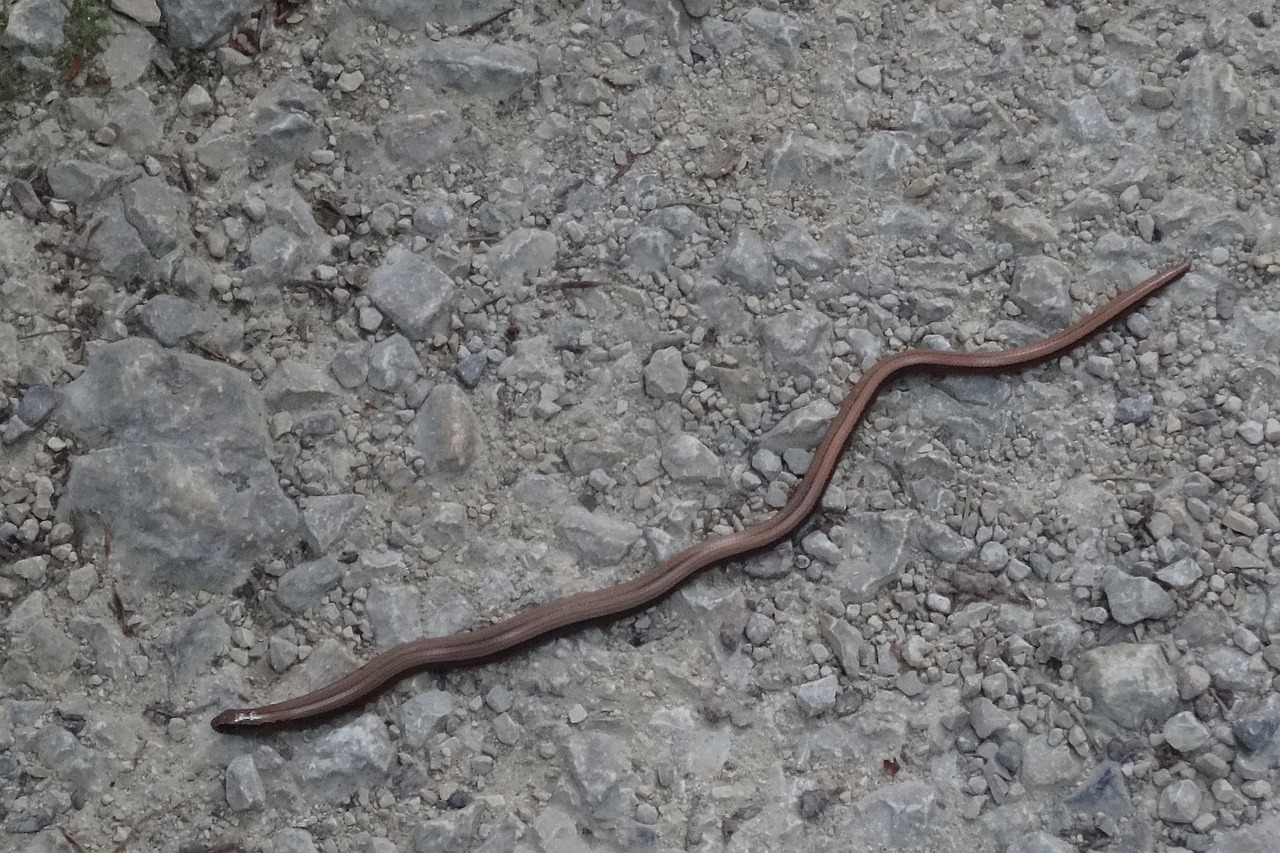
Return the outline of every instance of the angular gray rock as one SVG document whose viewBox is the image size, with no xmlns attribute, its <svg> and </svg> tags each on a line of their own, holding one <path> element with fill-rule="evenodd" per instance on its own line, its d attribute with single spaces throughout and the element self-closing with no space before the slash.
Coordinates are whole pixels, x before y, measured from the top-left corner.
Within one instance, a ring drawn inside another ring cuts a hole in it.
<svg viewBox="0 0 1280 853">
<path fill-rule="evenodd" d="M 1110 575 L 1104 585 L 1109 610 L 1113 618 L 1121 624 L 1130 625 L 1148 619 L 1157 619 L 1172 615 L 1177 609 L 1171 596 L 1161 587 L 1149 579 L 1133 576 L 1115 569 Z"/>
<path fill-rule="evenodd" d="M 1020 260 L 1015 267 L 1011 300 L 1031 322 L 1045 329 L 1057 329 L 1070 321 L 1072 308 L 1072 301 L 1068 292 L 1069 274 L 1065 265 L 1056 259 L 1040 256 L 1033 256 Z"/>
<path fill-rule="evenodd" d="M 433 735 L 443 728 L 443 724 L 454 708 L 454 701 L 452 695 L 444 691 L 432 689 L 417 693 L 399 707 L 399 716 L 403 738 L 410 747 L 420 748 L 427 744 Z"/>
<path fill-rule="evenodd" d="M 884 785 L 858 800 L 853 806 L 854 816 L 841 829 L 841 837 L 859 839 L 859 843 L 870 845 L 883 845 L 895 849 L 909 848 L 924 844 L 934 830 L 934 823 L 943 815 L 943 803 L 938 791 L 932 785 L 917 781 L 905 781 Z"/>
<path fill-rule="evenodd" d="M 1157 815 L 1167 823 L 1183 824 L 1192 822 L 1199 813 L 1203 795 L 1195 781 L 1188 779 L 1181 779 L 1167 786 L 1161 793 L 1157 807 Z"/>
<path fill-rule="evenodd" d="M 100 523 L 110 530 L 122 570 L 140 579 L 187 587 L 226 589 L 243 581 L 252 565 L 298 531 L 298 511 L 282 492 L 266 453 L 265 408 L 248 376 L 231 367 L 163 349 L 150 340 L 130 338 L 92 350 L 86 371 L 67 388 L 60 416 L 84 452 L 72 459 L 70 479 L 57 511 L 77 524 Z"/>
<path fill-rule="evenodd" d="M 380 391 L 391 392 L 403 391 L 416 380 L 421 370 L 421 364 L 415 351 L 407 338 L 399 334 L 394 334 L 383 340 L 372 345 L 368 351 L 368 370 L 367 381 L 370 387 Z"/>
<path fill-rule="evenodd" d="M 615 735 L 604 732 L 584 731 L 569 738 L 566 747 L 570 772 L 574 781 L 582 792 L 585 804 L 592 813 L 601 818 L 618 813 L 628 798 L 624 787 L 633 783 L 630 751 L 625 740 Z"/>
<path fill-rule="evenodd" d="M 252 756 L 244 754 L 236 757 L 228 764 L 225 775 L 225 794 L 227 802 L 233 811 L 244 811 L 262 807 L 265 803 L 266 793 L 262 778 L 258 772 Z"/>
<path fill-rule="evenodd" d="M 168 41 L 173 47 L 183 50 L 200 50 L 227 36 L 239 13 L 237 0 L 158 0 L 168 32 Z"/>
<path fill-rule="evenodd" d="M 656 399 L 664 401 L 678 401 L 688 386 L 690 375 L 688 368 L 684 364 L 680 350 L 676 347 L 667 347 L 654 352 L 644 370 L 644 385 L 646 394 Z"/>
<path fill-rule="evenodd" d="M 797 702 L 802 713 L 807 717 L 816 717 L 835 707 L 838 690 L 838 681 L 834 674 L 799 685 L 795 689 Z"/>
<path fill-rule="evenodd" d="M 189 682 L 210 670 L 215 660 L 229 650 L 231 645 L 231 629 L 218 614 L 214 605 L 210 604 L 190 616 L 179 619 L 166 631 L 165 654 L 175 681 L 182 683 Z"/>
<path fill-rule="evenodd" d="M 447 384 L 435 387 L 420 406 L 408 432 L 418 453 L 422 456 L 429 474 L 450 477 L 458 476 L 467 471 L 479 456 L 480 442 L 474 413 L 466 393 L 456 386 Z"/>
<path fill-rule="evenodd" d="M 837 411 L 836 407 L 825 399 L 820 399 L 789 413 L 763 436 L 759 446 L 769 450 L 780 453 L 792 448 L 813 449 L 819 442 Z"/>
<path fill-rule="evenodd" d="M 455 287 L 451 279 L 431 261 L 396 245 L 389 251 L 381 264 L 371 275 L 365 293 L 373 304 L 411 341 L 422 341 L 447 330 L 455 297 Z"/>
<path fill-rule="evenodd" d="M 147 176 L 136 180 L 126 186 L 122 195 L 124 216 L 135 229 L 153 257 L 160 258 L 177 248 L 182 234 L 182 225 L 187 221 L 190 202 L 186 195 L 160 178 Z"/>
<path fill-rule="evenodd" d="M 476 95 L 504 99 L 534 82 L 538 69 L 537 59 L 521 49 L 493 43 L 491 39 L 467 38 L 447 38 L 436 42 L 431 42 L 424 48 L 417 69 L 422 78 L 431 85 L 460 92 L 466 95 Z"/>
<path fill-rule="evenodd" d="M 561 540 L 588 565 L 599 566 L 617 565 L 640 536 L 640 529 L 633 523 L 612 518 L 600 512 L 592 512 L 579 505 L 572 505 L 566 509 L 557 526 L 557 532 Z"/>
<path fill-rule="evenodd" d="M 1088 650 L 1081 655 L 1077 667 L 1076 680 L 1081 692 L 1093 699 L 1095 712 L 1105 715 L 1126 728 L 1139 729 L 1145 722 L 1163 722 L 1176 710 L 1179 699 L 1176 679 L 1158 644 L 1121 643 Z"/>
<path fill-rule="evenodd" d="M 1003 853 L 1073 853 L 1074 848 L 1062 839 L 1043 831 L 1036 831 L 1020 837 L 1008 846 Z"/>
<path fill-rule="evenodd" d="M 327 594 L 345 575 L 347 568 L 334 557 L 329 554 L 317 560 L 297 565 L 281 576 L 277 584 L 276 597 L 277 602 L 286 609 L 296 613 L 323 602 Z"/>
<path fill-rule="evenodd" d="M 830 358 L 830 347 L 831 321 L 824 313 L 814 310 L 787 311 L 767 318 L 761 325 L 762 341 L 767 352 L 782 373 L 816 377 L 826 372 Z"/>
<path fill-rule="evenodd" d="M 719 483 L 723 481 L 725 472 L 723 464 L 713 451 L 692 435 L 682 434 L 673 437 L 664 443 L 661 455 L 661 463 L 667 474 L 677 481 L 686 482 Z"/>
<path fill-rule="evenodd" d="M 385 650 L 395 645 L 421 637 L 424 633 L 421 615 L 422 592 L 416 587 L 406 584 L 392 584 L 376 582 L 371 584 L 365 606 L 366 613 L 373 630 L 375 645 L 380 650 Z"/>
<path fill-rule="evenodd" d="M 744 227 L 738 227 L 719 260 L 719 269 L 724 278 L 747 289 L 751 293 L 761 295 L 773 291 L 776 287 L 773 265 L 762 239 L 753 231 Z"/>
<path fill-rule="evenodd" d="M 295 763 L 299 777 L 308 791 L 328 800 L 335 801 L 347 798 L 360 788 L 371 788 L 383 783 L 396 753 L 381 717 L 373 714 L 366 714 L 346 725 L 322 735 L 309 743 L 299 743 Z"/>
<path fill-rule="evenodd" d="M 492 247 L 488 255 L 489 267 L 495 278 L 504 283 L 519 284 L 531 277 L 549 274 L 554 269 L 559 249 L 559 241 L 553 233 L 546 230 L 520 228 L 513 231 Z"/>
</svg>

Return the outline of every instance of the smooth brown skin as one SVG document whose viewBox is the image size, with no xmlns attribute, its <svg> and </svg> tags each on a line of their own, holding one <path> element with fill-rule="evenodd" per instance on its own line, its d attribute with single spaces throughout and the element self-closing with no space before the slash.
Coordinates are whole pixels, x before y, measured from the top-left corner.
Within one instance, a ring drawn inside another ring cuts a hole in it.
<svg viewBox="0 0 1280 853">
<path fill-rule="evenodd" d="M 792 533 L 816 507 L 835 470 L 848 439 L 879 389 L 894 376 L 909 371 L 998 372 L 1027 366 L 1069 350 L 1189 271 L 1191 263 L 1185 262 L 1136 284 L 1073 325 L 1036 343 L 997 351 L 962 352 L 911 349 L 878 360 L 851 389 L 814 453 L 810 466 L 784 507 L 774 515 L 740 531 L 703 540 L 626 582 L 598 590 L 576 594 L 533 607 L 496 624 L 443 637 L 424 638 L 400 644 L 378 655 L 353 672 L 304 696 L 254 708 L 225 710 L 212 720 L 212 728 L 221 732 L 287 723 L 323 716 L 366 700 L 387 684 L 423 668 L 456 666 L 489 658 L 570 626 L 627 613 L 655 602 L 702 568 L 772 545 Z"/>
</svg>

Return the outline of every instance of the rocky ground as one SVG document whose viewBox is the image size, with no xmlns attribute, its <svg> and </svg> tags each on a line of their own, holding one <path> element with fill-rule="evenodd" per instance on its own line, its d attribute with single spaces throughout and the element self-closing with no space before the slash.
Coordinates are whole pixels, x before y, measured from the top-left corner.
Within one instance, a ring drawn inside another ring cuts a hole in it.
<svg viewBox="0 0 1280 853">
<path fill-rule="evenodd" d="M 1069 2 L 592 0 L 581 2 L 122 0 L 16 0 L 0 18 L 0 188 L 0 849 L 22 851 L 662 851 L 1259 851 L 1273 849 L 1280 742 L 1280 519 L 1280 226 L 1275 169 L 1280 44 L 1274 3 Z M 210 730 L 216 711 L 298 695 L 402 640 L 472 628 L 561 595 L 614 584 L 695 541 L 759 521 L 784 502 L 843 393 L 876 358 L 914 345 L 974 349 L 1036 340 L 1157 269 L 1192 258 L 1189 276 L 1067 356 L 1012 376 L 901 379 L 874 404 L 817 514 L 787 543 L 710 571 L 646 612 L 574 632 L 481 668 L 415 676 L 364 707 L 314 726 L 249 738 Z"/>
</svg>

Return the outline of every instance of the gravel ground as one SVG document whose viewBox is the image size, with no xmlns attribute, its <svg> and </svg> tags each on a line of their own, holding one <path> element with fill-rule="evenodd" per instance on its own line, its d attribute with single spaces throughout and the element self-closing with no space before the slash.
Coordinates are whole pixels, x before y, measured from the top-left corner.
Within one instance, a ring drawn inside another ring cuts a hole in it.
<svg viewBox="0 0 1280 853">
<path fill-rule="evenodd" d="M 25 69 L 36 93 L 0 106 L 0 850 L 35 853 L 138 850 L 402 853 L 533 851 L 1258 851 L 1274 849 L 1280 740 L 1280 518 L 1280 216 L 1274 199 L 1280 46 L 1274 2 L 1069 2 L 592 0 L 569 2 L 116 0 L 101 56 L 75 60 L 63 48 L 91 2 L 8 1 L 0 62 Z M 965 349 L 1027 342 L 1063 326 L 1154 270 L 1190 258 L 1192 274 L 1067 356 L 1011 376 L 904 378 L 883 393 L 854 438 L 821 508 L 787 543 L 709 571 L 645 612 L 560 636 L 487 666 L 414 676 L 365 706 L 313 726 L 255 736 L 216 734 L 208 722 L 219 710 L 299 695 L 401 640 L 473 628 L 558 596 L 614 584 L 693 542 L 761 520 L 784 502 L 845 389 L 879 357 L 913 345 Z"/>
</svg>

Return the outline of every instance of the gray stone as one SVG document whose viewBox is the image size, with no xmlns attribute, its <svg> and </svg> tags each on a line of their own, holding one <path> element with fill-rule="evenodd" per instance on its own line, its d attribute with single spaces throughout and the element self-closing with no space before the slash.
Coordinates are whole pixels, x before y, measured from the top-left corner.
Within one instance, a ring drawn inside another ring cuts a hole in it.
<svg viewBox="0 0 1280 853">
<path fill-rule="evenodd" d="M 467 95 L 476 95 L 504 99 L 534 82 L 538 68 L 536 59 L 524 50 L 494 43 L 491 39 L 467 38 L 448 38 L 435 42 L 430 42 L 423 51 L 417 70 L 426 82 L 434 86 L 455 90 Z"/>
<path fill-rule="evenodd" d="M 217 614 L 215 606 L 210 604 L 190 616 L 177 620 L 167 632 L 165 643 L 165 655 L 170 667 L 174 680 L 180 683 L 187 683 L 208 672 L 216 660 L 231 648 L 231 631 L 225 621 Z"/>
<path fill-rule="evenodd" d="M 153 27 L 159 25 L 162 19 L 161 12 L 155 0 L 112 0 L 112 7 L 138 23 L 148 27 Z"/>
<path fill-rule="evenodd" d="M 132 182 L 126 186 L 122 195 L 125 217 L 136 230 L 140 238 L 154 257 L 159 258 L 178 248 L 181 231 L 187 222 L 190 203 L 186 195 L 160 178 L 147 176 Z"/>
<path fill-rule="evenodd" d="M 412 341 L 422 341 L 447 330 L 455 298 L 455 288 L 451 279 L 432 262 L 397 245 L 389 251 L 381 264 L 371 275 L 365 293 L 376 307 L 391 320 L 402 333 Z"/>
<path fill-rule="evenodd" d="M 458 219 L 453 207 L 448 201 L 442 198 L 432 198 L 422 203 L 414 212 L 412 216 L 412 225 L 415 232 L 432 239 L 445 235 L 450 231 Z"/>
<path fill-rule="evenodd" d="M 57 0 L 16 0 L 9 9 L 6 29 L 0 37 L 0 47 L 25 49 L 36 53 L 49 54 L 61 47 L 64 41 L 63 28 L 70 8 Z"/>
<path fill-rule="evenodd" d="M 819 716 L 835 707 L 838 690 L 838 679 L 833 675 L 830 675 L 802 684 L 795 688 L 796 699 L 802 713 L 811 718 Z"/>
<path fill-rule="evenodd" d="M 541 335 L 517 341 L 510 356 L 502 361 L 497 370 L 498 377 L 505 381 L 520 380 L 531 383 L 548 383 L 556 388 L 564 383 L 564 369 L 558 353 L 552 346 L 549 337 Z"/>
<path fill-rule="evenodd" d="M 969 708 L 969 721 L 979 738 L 984 740 L 1007 729 L 1012 721 L 1009 714 L 999 708 L 989 699 L 985 697 L 979 697 L 971 702 Z"/>
<path fill-rule="evenodd" d="M 155 579 L 180 586 L 225 589 L 242 582 L 252 566 L 298 530 L 298 512 L 282 492 L 266 453 L 265 407 L 248 376 L 228 366 L 162 349 L 150 340 L 131 338 L 91 350 L 87 370 L 67 387 L 59 416 L 85 452 L 73 458 L 70 479 L 57 511 L 80 525 L 100 523 L 110 530 L 121 569 L 140 580 Z"/>
<path fill-rule="evenodd" d="M 283 225 L 269 225 L 250 239 L 249 251 L 250 267 L 243 273 L 247 285 L 279 287 L 282 283 L 300 279 L 306 280 L 317 259 L 315 247 Z"/>
<path fill-rule="evenodd" d="M 876 598 L 887 586 L 901 575 L 901 567 L 891 563 L 883 563 L 860 557 L 841 560 L 836 566 L 830 584 L 835 588 L 840 590 L 848 601 L 856 603 L 868 602 Z"/>
<path fill-rule="evenodd" d="M 1045 735 L 1036 735 L 1029 738 L 1024 746 L 1020 780 L 1029 790 L 1047 789 L 1061 784 L 1076 776 L 1080 768 L 1080 760 L 1065 742 L 1057 746 L 1050 746 Z"/>
<path fill-rule="evenodd" d="M 201 50 L 215 42 L 226 38 L 238 16 L 238 3 L 234 0 L 159 0 L 168 31 L 168 41 L 173 47 L 183 50 Z"/>
<path fill-rule="evenodd" d="M 1247 695 L 1259 695 L 1271 680 L 1271 669 L 1259 656 L 1252 656 L 1233 646 L 1220 646 L 1209 650 L 1202 655 L 1201 662 L 1210 674 L 1214 686 L 1219 689 Z"/>
<path fill-rule="evenodd" d="M 159 294 L 149 300 L 139 309 L 139 313 L 147 330 L 158 342 L 167 347 L 175 346 L 188 336 L 200 329 L 202 320 L 201 310 L 192 301 L 169 294 Z"/>
<path fill-rule="evenodd" d="M 665 271 L 670 264 L 675 246 L 674 237 L 664 229 L 646 226 L 640 226 L 633 230 L 627 240 L 627 252 L 632 267 L 643 273 L 659 273 Z"/>
<path fill-rule="evenodd" d="M 439 385 L 432 390 L 419 409 L 409 429 L 409 434 L 417 451 L 425 461 L 427 473 L 448 477 L 460 476 L 474 464 L 480 452 L 480 439 L 478 435 L 475 415 L 465 392 L 453 385 Z"/>
<path fill-rule="evenodd" d="M 1089 771 L 1077 789 L 1063 800 L 1064 805 L 1076 814 L 1091 815 L 1102 813 L 1116 819 L 1124 818 L 1133 812 L 1133 804 L 1127 782 L 1120 765 L 1112 761 L 1106 761 Z"/>
<path fill-rule="evenodd" d="M 557 526 L 557 534 L 566 545 L 586 563 L 595 566 L 608 566 L 617 565 L 640 536 L 640 529 L 633 523 L 612 518 L 602 513 L 589 511 L 579 505 L 572 505 L 565 510 Z"/>
<path fill-rule="evenodd" d="M 85 160 L 67 160 L 56 163 L 48 169 L 46 176 L 54 197 L 79 205 L 101 197 L 115 189 L 125 178 L 125 173 L 104 165 Z"/>
<path fill-rule="evenodd" d="M 853 679 L 861 674 L 860 654 L 864 643 L 861 633 L 845 619 L 832 617 L 821 620 L 819 627 L 821 637 L 835 655 L 846 675 Z"/>
<path fill-rule="evenodd" d="M 418 823 L 414 830 L 408 853 L 469 853 L 477 848 L 472 846 L 471 840 L 475 830 L 477 809 L 465 809 L 460 811 L 446 812 L 438 817 Z"/>
<path fill-rule="evenodd" d="M 1205 145 L 1232 132 L 1246 121 L 1249 112 L 1248 99 L 1231 64 L 1220 57 L 1207 53 L 1201 53 L 1191 61 L 1189 70 L 1179 78 L 1181 83 L 1178 94 L 1178 101 L 1181 105 L 1183 122 L 1189 136 L 1200 144 Z"/>
<path fill-rule="evenodd" d="M 376 647 L 380 650 L 385 650 L 395 645 L 422 637 L 424 633 L 421 616 L 422 593 L 416 586 L 375 582 L 370 586 L 365 606 L 366 614 L 372 628 Z"/>
<path fill-rule="evenodd" d="M 523 729 L 509 713 L 502 713 L 493 721 L 494 736 L 501 743 L 507 746 L 515 746 L 520 742 Z"/>
<path fill-rule="evenodd" d="M 1217 834 L 1212 845 L 1208 848 L 1208 853 L 1274 853 L 1276 838 L 1280 836 L 1280 814 L 1273 814 L 1250 826 L 1236 830 Z"/>
<path fill-rule="evenodd" d="M 365 511 L 368 502 L 363 496 L 356 494 L 338 494 L 313 496 L 307 499 L 303 512 L 304 527 L 309 534 L 309 545 L 318 553 L 327 552 L 332 544 L 340 538 L 353 521 Z"/>
<path fill-rule="evenodd" d="M 1062 102 L 1063 112 L 1061 125 L 1064 132 L 1077 143 L 1092 145 L 1109 141 L 1115 133 L 1115 126 L 1108 117 L 1105 110 L 1097 97 L 1091 93 L 1074 100 L 1066 100 Z"/>
<path fill-rule="evenodd" d="M 666 347 L 653 353 L 644 371 L 644 387 L 647 394 L 656 399 L 666 401 L 678 401 L 688 387 L 690 372 L 684 364 L 680 350 L 676 347 Z"/>
<path fill-rule="evenodd" d="M 1176 679 L 1159 646 L 1155 644 L 1122 643 L 1088 650 L 1079 657 L 1076 680 L 1082 692 L 1093 699 L 1095 711 L 1128 728 L 1139 729 L 1144 723 L 1165 721 L 1176 709 L 1179 701 Z"/>
<path fill-rule="evenodd" d="M 986 572 L 997 573 L 1004 569 L 1009 563 L 1010 557 L 1006 547 L 1000 543 L 988 540 L 980 549 L 978 558 L 979 566 Z"/>
<path fill-rule="evenodd" d="M 408 339 L 398 333 L 370 346 L 368 353 L 368 361 L 369 367 L 367 381 L 370 387 L 380 391 L 391 392 L 403 391 L 418 377 L 421 367 L 417 354 Z"/>
<path fill-rule="evenodd" d="M 90 220 L 87 231 L 91 235 L 88 242 L 88 249 L 102 272 L 117 279 L 130 280 L 150 274 L 154 267 L 154 258 L 134 227 L 127 219 L 121 199 L 113 196 L 98 209 Z"/>
<path fill-rule="evenodd" d="M 677 435 L 665 442 L 662 449 L 661 461 L 663 468 L 674 480 L 682 482 L 699 482 L 711 484 L 723 482 L 725 475 L 724 466 L 716 455 L 693 435 Z"/>
<path fill-rule="evenodd" d="M 82 802 L 101 793 L 108 783 L 109 778 L 103 757 L 64 728 L 56 725 L 47 725 L 34 736 L 31 744 L 35 758 L 45 768 L 52 771 L 55 783 L 70 789 L 74 801 Z"/>
<path fill-rule="evenodd" d="M 276 601 L 287 610 L 297 613 L 323 602 L 327 594 L 345 575 L 346 567 L 332 556 L 327 555 L 316 560 L 300 564 L 287 572 L 279 579 L 276 592 Z"/>
<path fill-rule="evenodd" d="M 815 377 L 825 372 L 830 358 L 831 321 L 824 313 L 813 310 L 788 311 L 766 318 L 761 325 L 762 344 L 780 371 L 787 373 Z"/>
<path fill-rule="evenodd" d="M 1161 586 L 1146 578 L 1136 577 L 1115 569 L 1104 584 L 1109 611 L 1116 621 L 1125 625 L 1131 625 L 1144 620 L 1162 618 L 1172 615 L 1177 609 L 1171 596 Z"/>
<path fill-rule="evenodd" d="M 839 832 L 842 838 L 856 838 L 861 845 L 883 845 L 892 849 L 913 848 L 924 844 L 931 834 L 935 823 L 941 816 L 943 808 L 942 798 L 933 786 L 920 781 L 906 781 L 883 785 L 853 804 L 854 815 Z"/>
<path fill-rule="evenodd" d="M 775 621 L 759 612 L 751 612 L 746 623 L 744 634 L 749 642 L 756 646 L 761 646 L 767 644 L 774 634 L 776 627 Z"/>
<path fill-rule="evenodd" d="M 1074 848 L 1066 842 L 1047 832 L 1041 831 L 1036 831 L 1020 837 L 1013 842 L 1005 849 L 1004 853 L 1073 853 Z"/>
<path fill-rule="evenodd" d="M 755 294 L 764 294 L 773 291 L 776 287 L 773 264 L 768 256 L 765 245 L 756 232 L 740 226 L 734 233 L 719 261 L 720 272 L 723 277 Z"/>
<path fill-rule="evenodd" d="M 298 432 L 305 435 L 331 434 L 341 425 L 341 415 L 336 408 L 342 392 L 333 379 L 319 368 L 307 362 L 287 358 L 275 366 L 262 388 L 262 394 L 271 413 L 288 412 L 292 415 Z"/>
<path fill-rule="evenodd" d="M 340 345 L 329 365 L 330 372 L 338 383 L 345 389 L 356 389 L 365 383 L 369 370 L 368 345 L 361 342 Z"/>
<path fill-rule="evenodd" d="M 243 753 L 231 760 L 227 767 L 225 775 L 225 795 L 228 804 L 233 811 L 243 811 L 264 807 L 266 795 L 263 781 L 251 756 Z"/>
<path fill-rule="evenodd" d="M 399 714 L 402 737 L 408 746 L 416 749 L 425 746 L 434 734 L 442 729 L 447 718 L 454 710 L 454 701 L 452 695 L 444 691 L 432 689 L 416 694 L 400 706 Z"/>
<path fill-rule="evenodd" d="M 1185 711 L 1172 716 L 1165 724 L 1163 728 L 1163 734 L 1167 743 L 1174 749 L 1181 753 L 1189 753 L 1197 751 L 1210 742 L 1210 733 L 1206 726 L 1198 720 L 1193 712 Z"/>
<path fill-rule="evenodd" d="M 298 743 L 295 761 L 301 781 L 308 791 L 332 801 L 345 799 L 361 788 L 372 788 L 385 783 L 387 771 L 396 755 L 396 750 L 387 733 L 385 724 L 375 714 L 367 714 L 338 729 L 322 735 L 309 743 Z"/>
<path fill-rule="evenodd" d="M 1157 814 L 1165 823 L 1178 824 L 1191 823 L 1199 813 L 1202 800 L 1202 794 L 1197 784 L 1191 779 L 1182 779 L 1167 786 L 1161 793 L 1157 808 Z"/>
<path fill-rule="evenodd" d="M 1065 325 L 1071 319 L 1072 303 L 1068 290 L 1069 272 L 1063 263 L 1055 259 L 1042 256 L 1033 256 L 1019 261 L 1015 267 L 1012 290 L 1010 298 L 1030 321 L 1044 328 L 1058 328 Z"/>
<path fill-rule="evenodd" d="M 273 853 L 320 853 L 311 834 L 303 828 L 283 828 L 272 834 L 271 843 Z"/>
<path fill-rule="evenodd" d="M 14 410 L 14 415 L 27 425 L 31 427 L 38 427 L 58 404 L 60 398 L 58 393 L 50 383 L 44 382 L 38 382 L 29 386 L 23 393 Z"/>
<path fill-rule="evenodd" d="M 963 536 L 940 522 L 927 517 L 922 519 L 918 539 L 921 547 L 939 559 L 951 563 L 960 563 L 969 558 L 977 546 L 972 539 Z"/>
<path fill-rule="evenodd" d="M 576 734 L 567 741 L 570 775 L 582 791 L 585 804 L 598 817 L 619 813 L 629 798 L 622 788 L 633 783 L 631 755 L 625 740 L 613 734 L 595 731 L 587 731 Z"/>
<path fill-rule="evenodd" d="M 809 449 L 815 448 L 837 411 L 835 406 L 824 399 L 819 399 L 799 409 L 792 411 L 762 437 L 760 447 L 780 453 L 792 448 Z"/>
<path fill-rule="evenodd" d="M 547 275 L 554 269 L 559 249 L 557 237 L 549 231 L 525 228 L 520 228 L 513 231 L 492 247 L 487 257 L 489 268 L 496 279 L 505 284 L 519 284 L 533 277 Z"/>
<path fill-rule="evenodd" d="M 1184 558 L 1168 566 L 1161 568 L 1156 572 L 1156 576 L 1159 580 L 1172 588 L 1181 590 L 1190 588 L 1194 583 L 1202 578 L 1203 574 L 1198 564 L 1192 558 Z"/>
<path fill-rule="evenodd" d="M 460 632 L 473 627 L 477 617 L 475 609 L 467 599 L 458 592 L 452 581 L 444 577 L 433 577 L 422 586 L 422 633 L 428 636 L 444 636 Z"/>
<path fill-rule="evenodd" d="M 1231 727 L 1236 740 L 1243 749 L 1252 753 L 1271 748 L 1280 753 L 1280 745 L 1277 741 L 1276 734 L 1280 729 L 1280 693 L 1270 692 L 1266 697 L 1239 717 Z"/>
<path fill-rule="evenodd" d="M 603 439 L 575 442 L 565 449 L 565 458 L 571 472 L 576 476 L 582 476 L 598 468 L 608 472 L 614 470 L 630 457 L 627 451 L 610 439 Z"/>
<path fill-rule="evenodd" d="M 454 375 L 465 389 L 472 390 L 479 385 L 490 363 L 488 354 L 484 352 L 473 353 L 463 351 L 454 368 Z"/>
<path fill-rule="evenodd" d="M 790 222 L 784 224 L 782 234 L 773 242 L 773 254 L 778 263 L 797 272 L 803 280 L 813 280 L 829 274 L 837 267 L 839 261 L 831 249 L 819 243 L 798 223 Z"/>
<path fill-rule="evenodd" d="M 394 115 L 379 123 L 378 133 L 390 158 L 406 167 L 428 168 L 442 161 L 450 159 L 467 150 L 465 146 L 469 127 L 451 106 L 439 106 L 428 111 Z"/>
<path fill-rule="evenodd" d="M 485 695 L 485 703 L 494 712 L 500 714 L 506 713 L 512 709 L 514 702 L 511 692 L 508 688 L 500 684 L 492 687 Z"/>
<path fill-rule="evenodd" d="M 796 19 L 787 15 L 757 7 L 752 7 L 743 18 L 746 25 L 771 53 L 786 67 L 790 68 L 798 65 L 803 54 L 801 49 L 808 39 L 804 29 Z"/>
</svg>

